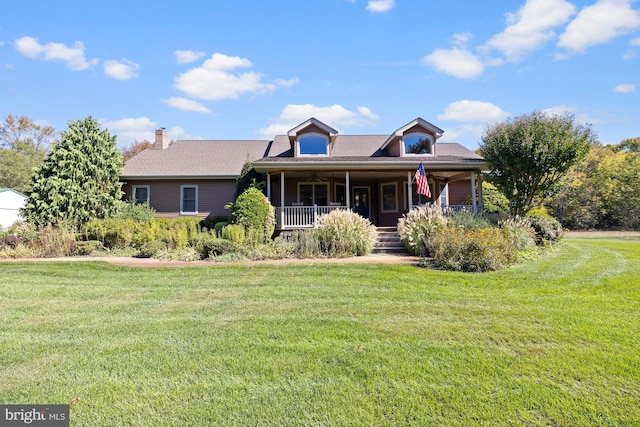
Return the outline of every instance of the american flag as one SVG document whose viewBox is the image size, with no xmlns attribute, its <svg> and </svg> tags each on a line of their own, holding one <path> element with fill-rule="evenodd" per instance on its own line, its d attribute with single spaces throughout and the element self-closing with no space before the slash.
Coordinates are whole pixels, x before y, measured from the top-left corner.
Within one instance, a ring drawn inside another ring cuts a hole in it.
<svg viewBox="0 0 640 427">
<path fill-rule="evenodd" d="M 427 198 L 431 198 L 431 194 L 429 186 L 428 181 L 422 162 L 421 162 L 415 174 L 415 180 L 417 185 L 416 187 L 416 191 L 418 194 L 426 196 Z"/>
</svg>

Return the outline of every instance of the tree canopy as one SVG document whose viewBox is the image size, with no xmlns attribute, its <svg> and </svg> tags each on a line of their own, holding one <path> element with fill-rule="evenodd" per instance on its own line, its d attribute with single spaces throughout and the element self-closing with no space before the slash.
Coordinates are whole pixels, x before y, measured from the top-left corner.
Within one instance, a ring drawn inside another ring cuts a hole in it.
<svg viewBox="0 0 640 427">
<path fill-rule="evenodd" d="M 574 123 L 574 118 L 572 114 L 552 115 L 541 112 L 535 112 L 516 117 L 490 127 L 484 132 L 480 146 L 480 153 L 492 167 L 486 178 L 509 200 L 509 208 L 511 216 L 524 215 L 557 189 L 561 178 L 569 169 L 586 155 L 592 145 L 596 143 L 596 138 L 589 125 L 578 125 Z"/>
<path fill-rule="evenodd" d="M 18 191 L 27 192 L 31 190 L 30 177 L 32 171 L 44 158 L 51 140 L 55 134 L 54 128 L 50 126 L 43 126 L 36 123 L 26 116 L 15 117 L 9 114 L 0 125 L 0 187 L 12 188 Z"/>
<path fill-rule="evenodd" d="M 145 150 L 153 147 L 153 143 L 147 140 L 139 141 L 135 140 L 129 147 L 123 149 L 122 151 L 124 162 L 130 159 Z"/>
<path fill-rule="evenodd" d="M 123 165 L 122 155 L 116 147 L 116 137 L 99 127 L 98 123 L 90 116 L 84 119 L 70 122 L 67 130 L 61 134 L 60 141 L 53 144 L 50 152 L 31 177 L 33 189 L 27 202 L 25 213 L 28 220 L 38 225 L 54 224 L 65 221 L 75 225 L 81 225 L 92 219 L 109 216 L 117 207 L 122 194 L 119 178 Z"/>
<path fill-rule="evenodd" d="M 625 149 L 626 140 L 617 145 L 595 145 L 581 162 L 572 167 L 565 180 L 559 193 L 549 200 L 548 205 L 564 226 L 576 229 L 607 228 L 611 227 L 640 228 L 640 152 Z"/>
</svg>

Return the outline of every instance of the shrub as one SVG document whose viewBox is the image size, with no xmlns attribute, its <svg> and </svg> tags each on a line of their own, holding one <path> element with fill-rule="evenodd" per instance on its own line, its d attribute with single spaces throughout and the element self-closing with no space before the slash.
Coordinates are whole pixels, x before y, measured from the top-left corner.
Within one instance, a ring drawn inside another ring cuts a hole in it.
<svg viewBox="0 0 640 427">
<path fill-rule="evenodd" d="M 131 202 L 120 201 L 117 205 L 117 213 L 112 216 L 113 218 L 122 219 L 131 219 L 137 222 L 145 222 L 150 221 L 154 218 L 156 211 L 148 203 L 138 204 L 134 204 Z"/>
<path fill-rule="evenodd" d="M 401 217 L 398 222 L 398 232 L 402 242 L 409 253 L 418 256 L 429 256 L 429 239 L 432 234 L 446 226 L 448 221 L 443 215 L 440 207 L 436 205 L 425 205 L 413 209 Z"/>
<path fill-rule="evenodd" d="M 244 242 L 245 238 L 245 230 L 243 226 L 238 224 L 230 224 L 223 228 L 221 236 L 224 239 L 228 240 L 237 246 L 241 246 Z"/>
<path fill-rule="evenodd" d="M 505 219 L 499 222 L 499 227 L 507 232 L 511 238 L 515 246 L 519 250 L 525 250 L 530 248 L 536 246 L 536 233 L 532 226 L 530 221 L 526 218 L 518 217 Z"/>
<path fill-rule="evenodd" d="M 275 210 L 261 191 L 256 188 L 252 187 L 245 191 L 232 203 L 228 206 L 231 210 L 230 223 L 242 225 L 246 229 L 255 229 L 261 231 L 262 241 L 266 241 L 272 237 L 275 229 Z"/>
<path fill-rule="evenodd" d="M 471 212 L 467 211 L 459 211 L 448 217 L 448 222 L 449 226 L 451 226 L 468 229 L 491 228 L 493 225 L 488 218 L 481 214 L 475 214 Z"/>
<path fill-rule="evenodd" d="M 211 234 L 205 234 L 203 233 L 194 247 L 201 255 L 202 259 L 221 256 L 222 255 L 233 252 L 235 249 L 235 245 L 231 241 L 216 237 Z"/>
<path fill-rule="evenodd" d="M 442 268 L 450 270 L 472 272 L 480 272 L 504 268 L 516 261 L 518 252 L 507 230 L 494 228 L 470 229 L 448 227 L 430 236 L 430 242 L 432 255 L 435 263 Z"/>
<path fill-rule="evenodd" d="M 275 240 L 278 241 L 289 250 L 292 255 L 301 258 L 312 258 L 321 256 L 322 254 L 316 230 L 310 229 L 304 229 L 300 230 L 295 230 L 288 232 L 284 232 Z"/>
<path fill-rule="evenodd" d="M 546 245 L 555 243 L 561 239 L 563 235 L 563 229 L 559 221 L 552 217 L 543 209 L 536 209 L 529 212 L 526 218 L 530 223 L 536 234 L 535 240 L 538 245 Z"/>
<path fill-rule="evenodd" d="M 509 202 L 507 198 L 493 185 L 483 180 L 482 185 L 483 199 L 485 212 L 494 213 L 509 213 Z"/>
<path fill-rule="evenodd" d="M 44 257 L 61 257 L 73 255 L 76 249 L 76 237 L 75 228 L 63 221 L 54 226 L 50 224 L 38 230 L 38 237 L 35 243 L 36 249 L 35 256 Z"/>
<path fill-rule="evenodd" d="M 108 218 L 104 219 L 95 219 L 85 224 L 84 229 L 84 236 L 86 240 L 96 240 L 101 241 L 106 248 L 113 249 L 126 249 L 131 245 L 133 238 L 136 233 L 142 226 L 131 219 L 124 220 L 115 218 Z"/>
<path fill-rule="evenodd" d="M 222 235 L 222 231 L 228 224 L 228 222 L 223 222 L 225 221 L 216 223 L 213 230 L 214 230 L 215 234 L 217 237 L 221 237 Z"/>
<path fill-rule="evenodd" d="M 152 240 L 145 244 L 141 247 L 137 256 L 141 258 L 152 258 L 162 251 L 166 251 L 167 247 L 166 243 L 159 240 Z"/>
<path fill-rule="evenodd" d="M 228 221 L 228 217 L 222 216 L 207 216 L 207 217 L 201 220 L 199 224 L 201 229 L 214 230 L 214 227 L 219 223 L 227 223 Z"/>
<path fill-rule="evenodd" d="M 331 257 L 361 256 L 369 254 L 373 249 L 376 238 L 376 229 L 369 220 L 364 218 L 356 213 L 349 210 L 335 210 L 318 218 L 318 228 L 316 232 L 319 244 L 322 252 Z"/>
<path fill-rule="evenodd" d="M 96 252 L 100 251 L 104 249 L 104 245 L 100 241 L 96 240 L 91 240 L 87 241 L 76 241 L 76 253 L 79 255 L 91 255 Z"/>
</svg>

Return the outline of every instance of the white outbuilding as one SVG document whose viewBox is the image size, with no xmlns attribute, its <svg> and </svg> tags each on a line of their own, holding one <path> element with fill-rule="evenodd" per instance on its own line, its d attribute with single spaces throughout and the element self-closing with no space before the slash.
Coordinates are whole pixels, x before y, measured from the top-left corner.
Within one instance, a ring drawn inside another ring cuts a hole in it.
<svg viewBox="0 0 640 427">
<path fill-rule="evenodd" d="M 20 215 L 20 209 L 25 207 L 27 196 L 19 192 L 9 188 L 0 188 L 0 227 L 5 230 L 16 222 L 24 219 Z"/>
</svg>

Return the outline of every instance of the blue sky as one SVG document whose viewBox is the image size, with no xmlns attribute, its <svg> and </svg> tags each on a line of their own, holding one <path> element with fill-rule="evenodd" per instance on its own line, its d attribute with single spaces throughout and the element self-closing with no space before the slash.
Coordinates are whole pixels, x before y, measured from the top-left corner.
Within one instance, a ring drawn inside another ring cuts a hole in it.
<svg viewBox="0 0 640 427">
<path fill-rule="evenodd" d="M 68 121 L 91 115 L 116 135 L 121 148 L 137 140 L 152 139 L 154 130 L 165 126 L 171 139 L 270 139 L 313 116 L 339 130 L 341 134 L 390 134 L 418 116 L 446 130 L 441 141 L 455 141 L 475 150 L 487 125 L 536 110 L 573 113 L 579 123 L 591 123 L 602 143 L 617 143 L 626 138 L 640 137 L 640 1 L 631 0 L 506 0 L 494 2 L 450 0 L 443 2 L 396 0 L 278 0 L 266 2 L 252 0 L 159 2 L 105 1 L 24 1 L 6 3 L 0 16 L 0 117 L 21 114 L 64 131 Z"/>
</svg>

